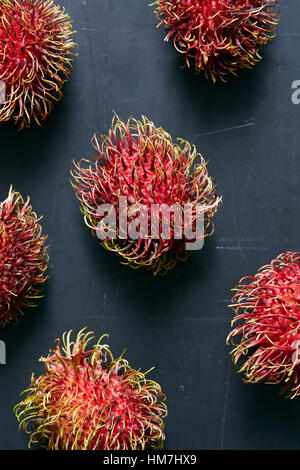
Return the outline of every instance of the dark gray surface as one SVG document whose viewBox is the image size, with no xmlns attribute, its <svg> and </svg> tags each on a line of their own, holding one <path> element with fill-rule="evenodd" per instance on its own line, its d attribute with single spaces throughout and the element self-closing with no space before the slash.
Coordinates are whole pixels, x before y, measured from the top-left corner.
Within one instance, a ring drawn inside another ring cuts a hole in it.
<svg viewBox="0 0 300 470">
<path fill-rule="evenodd" d="M 7 343 L 7 365 L 0 367 L 0 449 L 26 449 L 28 438 L 19 428 L 11 410 L 21 391 L 28 386 L 31 373 L 43 370 L 37 361 L 66 329 L 78 330 L 86 325 L 98 334 L 109 332 L 111 349 L 117 354 L 127 347 L 127 357 L 135 367 L 147 370 L 154 365 L 153 378 L 159 381 L 168 397 L 169 416 L 166 423 L 166 449 L 296 449 L 300 447 L 300 400 L 289 401 L 277 396 L 278 388 L 274 386 L 250 386 L 243 383 L 231 364 L 225 342 L 232 314 L 227 307 L 230 297 L 230 290 L 243 275 L 252 273 L 283 251 L 299 249 L 300 144 L 299 129 L 300 107 L 291 104 L 291 83 L 300 77 L 299 0 L 283 2 L 279 35 L 263 52 L 264 59 L 256 68 L 225 84 L 212 85 L 202 78 L 179 68 L 180 62 L 172 46 L 163 44 L 164 30 L 155 31 L 156 21 L 147 0 L 62 0 L 74 21 L 79 49 L 71 79 L 64 89 L 65 97 L 43 127 L 19 133 L 10 124 L 0 128 L 1 148 L 0 195 L 3 200 L 11 183 L 25 195 L 30 194 L 35 212 L 44 214 L 43 229 L 49 234 L 51 269 L 45 297 L 39 308 L 28 311 L 18 327 L 7 327 L 0 331 L 0 338 Z M 179 264 L 167 277 L 154 279 L 148 271 L 135 271 L 120 265 L 117 258 L 100 247 L 84 224 L 69 181 L 69 171 L 72 160 L 91 154 L 90 139 L 95 131 L 107 132 L 114 109 L 123 119 L 144 114 L 173 135 L 189 139 L 210 162 L 209 173 L 215 177 L 224 201 L 215 219 L 216 233 L 186 264 Z"/>
</svg>

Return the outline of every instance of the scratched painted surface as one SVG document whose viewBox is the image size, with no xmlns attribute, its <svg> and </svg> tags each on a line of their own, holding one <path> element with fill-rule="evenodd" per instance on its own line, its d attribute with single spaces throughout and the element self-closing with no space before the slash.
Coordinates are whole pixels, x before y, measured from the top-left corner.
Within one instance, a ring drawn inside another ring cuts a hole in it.
<svg viewBox="0 0 300 470">
<path fill-rule="evenodd" d="M 111 348 L 117 354 L 127 347 L 127 357 L 135 367 L 146 370 L 155 365 L 152 377 L 159 381 L 168 396 L 169 416 L 166 423 L 166 449 L 223 449 L 300 448 L 299 418 L 300 400 L 288 401 L 277 396 L 278 388 L 271 386 L 252 386 L 243 384 L 231 364 L 225 342 L 232 314 L 227 307 L 231 289 L 244 274 L 250 274 L 283 251 L 299 249 L 300 145 L 299 129 L 300 107 L 291 103 L 291 83 L 300 78 L 299 1 L 293 0 L 283 5 L 278 37 L 265 49 L 263 61 L 255 69 L 224 85 L 214 85 L 179 68 L 179 61 L 173 48 L 163 43 L 164 30 L 155 30 L 156 21 L 147 0 L 63 0 L 64 5 L 74 20 L 79 51 L 71 81 L 65 88 L 65 97 L 43 128 L 17 133 L 11 125 L 0 129 L 1 147 L 0 192 L 2 200 L 11 183 L 23 193 L 31 195 L 33 205 L 38 214 L 44 214 L 43 228 L 49 234 L 51 269 L 45 297 L 39 308 L 28 312 L 18 328 L 8 327 L 0 331 L 0 339 L 6 342 L 7 365 L 0 365 L 0 449 L 26 449 L 27 436 L 19 431 L 11 409 L 18 400 L 18 393 L 28 386 L 32 371 L 41 372 L 41 366 L 37 361 L 66 329 L 78 330 L 85 325 L 99 334 L 109 332 Z M 69 170 L 72 160 L 91 154 L 90 138 L 95 131 L 106 132 L 112 117 L 113 109 L 124 119 L 145 114 L 173 135 L 189 139 L 210 162 L 209 171 L 216 179 L 224 202 L 215 219 L 216 233 L 188 263 L 180 265 L 164 279 L 153 279 L 148 272 L 134 271 L 120 265 L 117 259 L 100 247 L 84 225 L 69 182 Z"/>
</svg>

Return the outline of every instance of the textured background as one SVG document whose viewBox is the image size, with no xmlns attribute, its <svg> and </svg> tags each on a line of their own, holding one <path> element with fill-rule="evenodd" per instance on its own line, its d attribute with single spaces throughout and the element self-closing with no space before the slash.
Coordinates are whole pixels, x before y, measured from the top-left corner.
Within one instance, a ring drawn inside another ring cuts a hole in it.
<svg viewBox="0 0 300 470">
<path fill-rule="evenodd" d="M 39 308 L 28 311 L 18 327 L 9 326 L 0 331 L 0 338 L 7 343 L 7 365 L 0 367 L 0 449 L 27 449 L 27 436 L 19 431 L 12 410 L 20 391 L 27 387 L 33 370 L 37 373 L 42 370 L 37 360 L 54 344 L 54 339 L 70 328 L 77 331 L 85 325 L 99 334 L 109 332 L 111 349 L 117 354 L 127 347 L 127 357 L 134 367 L 147 370 L 154 365 L 153 378 L 159 381 L 168 397 L 169 416 L 166 423 L 166 449 L 283 449 L 300 448 L 300 400 L 286 400 L 277 396 L 277 386 L 252 386 L 243 384 L 230 361 L 225 339 L 229 331 L 232 314 L 228 307 L 230 290 L 243 275 L 252 273 L 283 251 L 299 249 L 300 145 L 299 127 L 300 107 L 291 103 L 291 83 L 300 77 L 299 0 L 283 2 L 279 35 L 263 52 L 263 61 L 252 70 L 227 83 L 214 85 L 188 71 L 179 69 L 180 62 L 172 46 L 163 43 L 164 29 L 155 30 L 156 21 L 147 0 L 62 0 L 74 21 L 79 49 L 71 79 L 64 89 L 65 97 L 43 127 L 18 133 L 11 124 L 0 128 L 1 149 L 0 196 L 4 198 L 11 184 L 25 195 L 30 194 L 37 214 L 44 214 L 43 231 L 49 233 L 51 268 L 45 296 Z M 85 227 L 69 181 L 69 171 L 72 160 L 92 154 L 90 139 L 95 131 L 108 131 L 113 109 L 124 119 L 144 113 L 174 136 L 190 140 L 209 161 L 209 174 L 215 177 L 224 201 L 215 218 L 216 233 L 187 263 L 178 265 L 166 278 L 152 278 L 148 271 L 135 271 L 120 265 L 117 257 L 101 248 Z"/>
</svg>

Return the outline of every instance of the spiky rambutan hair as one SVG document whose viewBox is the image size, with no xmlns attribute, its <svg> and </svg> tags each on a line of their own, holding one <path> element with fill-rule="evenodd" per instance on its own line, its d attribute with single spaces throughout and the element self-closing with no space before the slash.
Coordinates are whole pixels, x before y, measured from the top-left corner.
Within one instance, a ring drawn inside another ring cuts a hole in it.
<svg viewBox="0 0 300 470">
<path fill-rule="evenodd" d="M 95 235 L 104 218 L 97 209 L 103 204 L 108 204 L 116 209 L 118 222 L 116 228 L 117 236 L 104 239 L 101 244 L 107 249 L 120 255 L 124 264 L 137 268 L 144 266 L 152 270 L 156 274 L 164 275 L 180 260 L 184 260 L 188 257 L 183 219 L 187 217 L 187 204 L 191 209 L 191 224 L 195 230 L 197 213 L 201 212 L 204 227 L 203 237 L 209 236 L 214 230 L 212 218 L 221 202 L 221 198 L 217 197 L 215 183 L 208 175 L 205 159 L 188 142 L 181 139 L 174 142 L 169 134 L 161 128 L 158 128 L 144 116 L 140 122 L 132 118 L 125 123 L 115 116 L 108 136 L 95 135 L 92 143 L 98 154 L 95 161 L 81 160 L 71 172 L 73 178 L 72 183 L 81 206 L 85 221 Z M 171 215 L 171 224 L 168 238 L 162 236 L 162 216 L 159 221 L 160 226 L 154 236 L 131 238 L 126 226 L 126 234 L 121 236 L 119 203 L 122 196 L 127 198 L 128 212 L 141 205 L 147 208 L 149 217 L 145 222 L 151 233 L 151 211 L 155 203 L 158 207 L 179 207 L 182 215 L 181 238 L 176 236 L 175 217 Z M 197 157 L 199 162 L 193 164 Z"/>
<path fill-rule="evenodd" d="M 185 65 L 190 67 L 193 63 L 196 73 L 203 72 L 214 81 L 218 78 L 224 81 L 227 74 L 237 75 L 237 71 L 242 68 L 251 68 L 260 58 L 260 48 L 275 36 L 275 28 L 279 20 L 277 2 L 273 0 L 157 0 L 152 4 L 157 6 L 155 11 L 160 25 L 164 24 L 169 31 L 165 38 L 167 42 L 172 36 L 174 46 L 184 59 Z"/>
<path fill-rule="evenodd" d="M 30 388 L 23 393 L 27 394 L 23 401 L 15 407 L 15 413 L 23 428 L 30 434 L 30 443 L 39 443 L 46 446 L 48 450 L 138 450 L 161 449 L 165 437 L 163 418 L 168 414 L 161 388 L 156 382 L 147 379 L 142 371 L 132 369 L 122 355 L 115 360 L 107 344 L 102 344 L 103 335 L 92 348 L 87 345 L 93 339 L 92 332 L 85 333 L 84 329 L 78 333 L 75 342 L 70 340 L 71 331 L 63 335 L 63 345 L 61 349 L 59 339 L 55 350 L 50 351 L 49 357 L 40 359 L 45 365 L 45 374 L 36 379 L 32 376 Z"/>
<path fill-rule="evenodd" d="M 30 125 L 33 119 L 39 126 L 52 110 L 54 101 L 59 101 L 62 97 L 62 86 L 69 76 L 73 53 L 71 51 L 74 46 L 72 26 L 69 17 L 64 10 L 54 4 L 52 0 L 0 0 L 0 76 L 1 86 L 5 88 L 5 96 L 4 103 L 0 103 L 0 122 L 13 119 L 20 129 Z"/>
<path fill-rule="evenodd" d="M 244 381 L 250 383 L 274 383 L 284 382 L 283 392 L 292 398 L 300 394 L 300 253 L 288 252 L 278 256 L 270 265 L 265 266 L 253 277 L 244 277 L 235 289 L 232 306 L 236 315 L 232 322 L 235 326 L 229 335 L 227 341 L 231 341 L 235 346 L 231 354 L 235 364 L 244 355 L 248 356 L 240 370 L 244 375 Z M 239 341 L 235 343 L 236 337 Z"/>
<path fill-rule="evenodd" d="M 42 235 L 42 229 L 39 223 L 40 219 L 32 210 L 32 208 L 29 204 L 29 197 L 25 203 L 20 193 L 10 188 L 8 196 L 6 200 L 0 204 L 0 324 L 3 326 L 10 322 L 18 322 L 19 318 L 23 313 L 23 308 L 35 306 L 42 293 L 41 287 L 47 278 L 46 273 L 48 260 L 47 249 L 45 245 L 47 236 Z"/>
</svg>

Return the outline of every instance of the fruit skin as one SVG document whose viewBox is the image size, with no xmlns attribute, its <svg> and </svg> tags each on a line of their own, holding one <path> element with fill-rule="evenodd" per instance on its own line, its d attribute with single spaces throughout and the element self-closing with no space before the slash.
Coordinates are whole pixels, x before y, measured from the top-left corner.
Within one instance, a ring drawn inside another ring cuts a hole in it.
<svg viewBox="0 0 300 470">
<path fill-rule="evenodd" d="M 225 81 L 226 74 L 230 73 L 236 76 L 239 69 L 250 68 L 261 59 L 259 49 L 275 36 L 275 29 L 279 21 L 277 1 L 271 0 L 157 0 L 151 5 L 156 5 L 155 13 L 159 22 L 158 26 L 164 24 L 169 31 L 165 38 L 167 42 L 172 36 L 174 46 L 181 55 L 187 67 L 193 65 L 196 73 L 204 71 L 206 78 L 210 78 L 215 82 L 217 78 Z"/>
<path fill-rule="evenodd" d="M 48 260 L 47 249 L 45 245 L 48 236 L 42 235 L 42 229 L 39 223 L 41 219 L 32 211 L 32 207 L 29 204 L 30 198 L 25 202 L 20 193 L 10 188 L 7 199 L 0 204 L 0 280 L 0 324 L 3 326 L 11 322 L 18 323 L 19 319 L 23 314 L 23 308 L 36 306 L 37 300 L 42 297 L 42 285 L 47 279 L 46 273 Z"/>
<path fill-rule="evenodd" d="M 45 365 L 45 374 L 35 379 L 32 374 L 30 389 L 23 391 L 28 395 L 13 409 L 20 424 L 30 435 L 30 444 L 39 442 L 49 450 L 134 450 L 161 449 L 165 438 L 163 419 L 168 413 L 159 384 L 145 378 L 145 373 L 132 369 L 122 355 L 115 360 L 107 344 L 101 344 L 104 334 L 93 347 L 86 347 L 93 338 L 93 332 L 85 332 L 85 328 L 78 333 L 75 342 L 71 341 L 71 331 L 64 333 L 62 349 L 58 338 L 56 349 L 51 351 L 47 358 L 40 359 Z"/>
<path fill-rule="evenodd" d="M 235 346 L 231 353 L 235 364 L 243 354 L 248 356 L 239 371 L 245 374 L 244 381 L 250 383 L 266 382 L 271 384 L 284 382 L 283 393 L 292 398 L 300 394 L 300 359 L 299 355 L 300 339 L 300 253 L 294 252 L 288 252 L 280 255 L 268 265 L 261 268 L 255 276 L 243 278 L 235 289 L 232 307 L 236 315 L 232 322 L 232 326 L 237 324 L 227 338 L 227 343 L 232 342 Z M 239 342 L 235 344 L 235 338 L 239 338 Z"/>
<path fill-rule="evenodd" d="M 152 204 L 172 206 L 176 204 L 184 211 L 184 204 L 193 204 L 193 228 L 195 224 L 196 205 L 202 206 L 205 231 L 205 237 L 213 233 L 214 227 L 211 219 L 221 203 L 221 198 L 217 196 L 214 181 L 208 176 L 205 159 L 188 142 L 178 138 L 176 144 L 162 128 L 157 128 L 147 117 L 142 117 L 142 122 L 131 118 L 125 123 L 115 116 L 108 136 L 95 135 L 92 143 L 98 155 L 94 161 L 82 160 L 71 170 L 73 187 L 80 202 L 85 221 L 95 235 L 102 219 L 97 210 L 100 204 L 110 204 L 115 208 L 119 219 L 118 209 L 120 197 L 127 197 L 129 209 L 139 204 L 145 205 L 149 212 L 148 226 L 150 231 L 150 213 Z M 164 275 L 175 266 L 178 260 L 187 260 L 188 253 L 185 248 L 186 239 L 176 239 L 174 233 L 174 225 L 170 231 L 169 239 L 162 238 L 161 233 L 156 237 L 135 240 L 128 237 L 122 240 L 118 231 L 115 239 L 106 239 L 101 242 L 105 248 L 118 254 L 123 258 L 123 263 L 135 268 L 146 267 L 156 274 Z M 201 160 L 198 164 L 193 164 L 197 157 Z"/>
<path fill-rule="evenodd" d="M 72 26 L 69 17 L 64 10 L 54 4 L 52 0 L 0 0 L 0 80 L 4 82 L 6 89 L 6 101 L 0 108 L 0 122 L 13 119 L 20 129 L 30 126 L 33 119 L 40 126 L 53 108 L 53 102 L 62 99 L 62 86 L 69 77 L 72 59 L 74 55 L 71 51 L 74 46 Z"/>
</svg>

